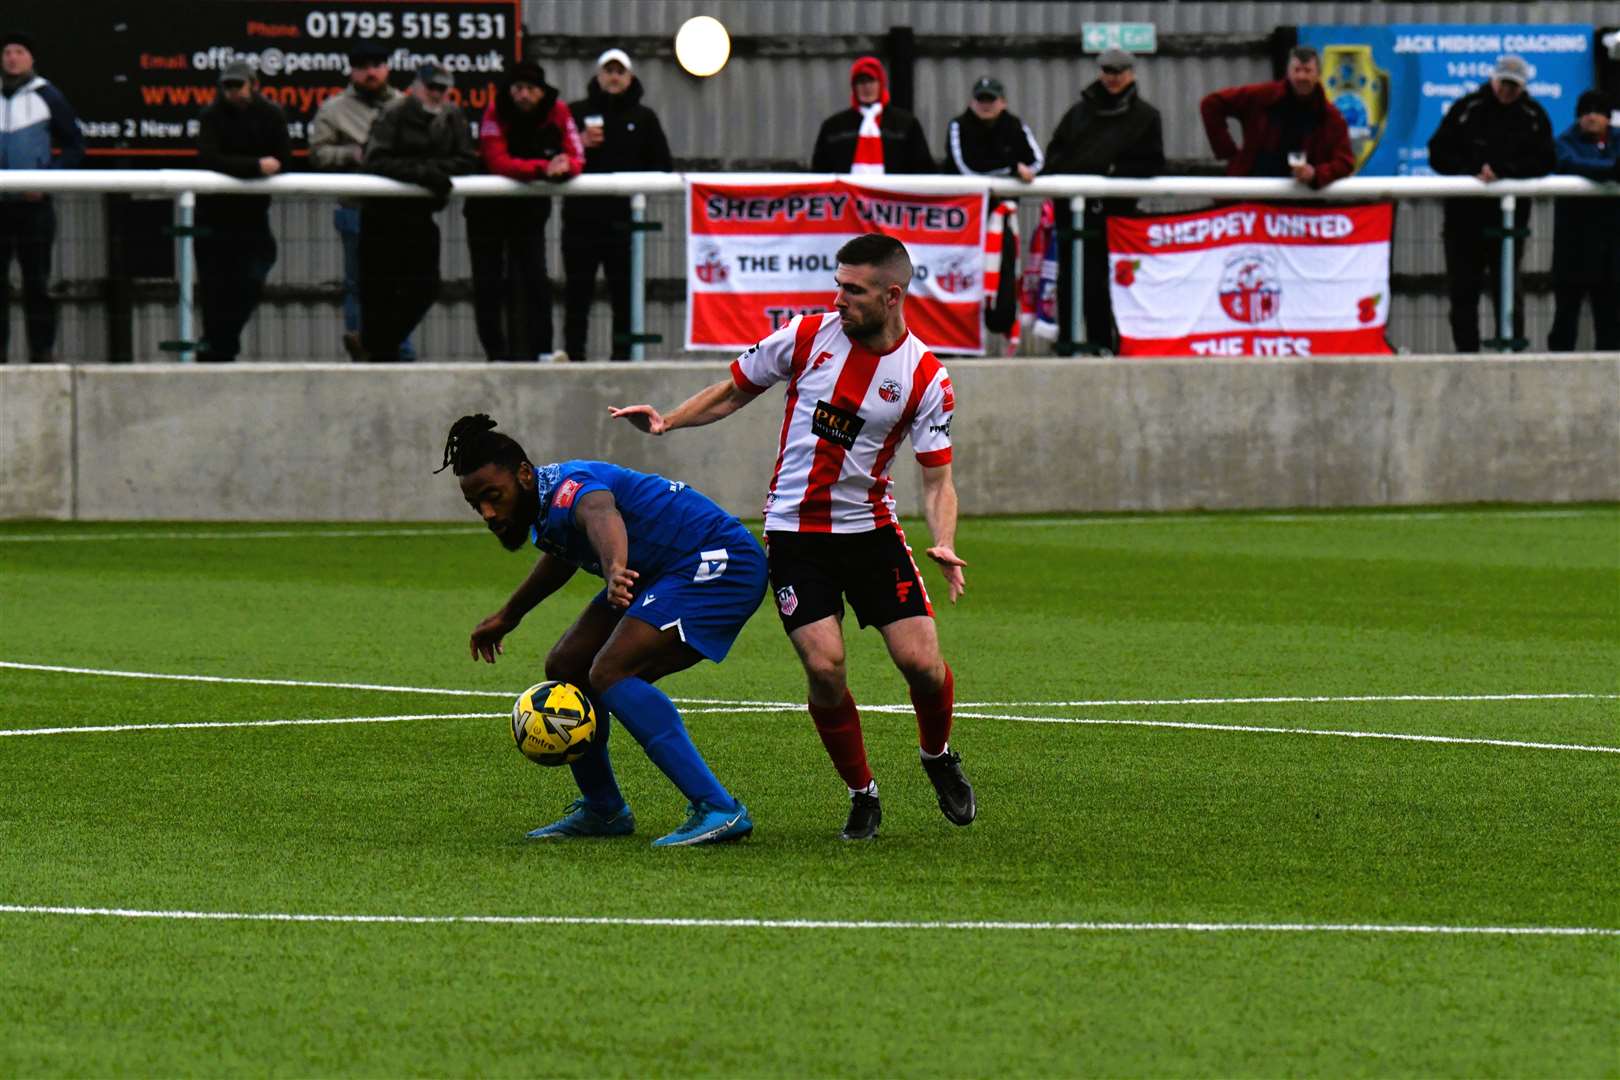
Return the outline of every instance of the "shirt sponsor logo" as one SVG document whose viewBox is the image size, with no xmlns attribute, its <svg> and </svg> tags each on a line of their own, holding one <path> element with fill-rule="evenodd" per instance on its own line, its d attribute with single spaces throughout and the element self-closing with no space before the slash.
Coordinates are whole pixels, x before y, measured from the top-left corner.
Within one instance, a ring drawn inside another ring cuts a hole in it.
<svg viewBox="0 0 1620 1080">
<path fill-rule="evenodd" d="M 878 392 L 881 399 L 889 403 L 899 402 L 901 392 L 900 384 L 894 379 L 885 379 L 880 386 Z"/>
<path fill-rule="evenodd" d="M 553 500 L 553 507 L 565 509 L 571 506 L 581 486 L 578 481 L 571 479 L 560 485 Z"/>
<path fill-rule="evenodd" d="M 798 599 L 792 585 L 776 590 L 776 599 L 779 610 L 783 616 L 790 616 L 796 611 L 798 604 Z"/>
<path fill-rule="evenodd" d="M 859 416 L 837 407 L 823 400 L 818 400 L 814 410 L 811 427 L 813 433 L 819 437 L 848 449 L 852 448 L 866 421 Z"/>
<path fill-rule="evenodd" d="M 931 424 L 928 429 L 930 433 L 937 434 L 942 434 L 949 437 L 953 417 L 949 417 L 942 423 Z"/>
</svg>

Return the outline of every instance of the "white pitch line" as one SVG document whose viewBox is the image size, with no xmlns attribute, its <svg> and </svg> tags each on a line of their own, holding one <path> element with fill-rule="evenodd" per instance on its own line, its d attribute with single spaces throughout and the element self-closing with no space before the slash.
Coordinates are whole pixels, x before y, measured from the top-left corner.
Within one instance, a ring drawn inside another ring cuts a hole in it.
<svg viewBox="0 0 1620 1080">
<path fill-rule="evenodd" d="M 1376 512 L 1343 513 L 1205 514 L 1164 514 L 1085 518 L 1029 519 L 1004 519 L 996 524 L 1026 528 L 1059 528 L 1091 526 L 1153 524 L 1244 524 L 1252 522 L 1293 523 L 1364 521 L 1377 523 L 1446 520 L 1475 517 L 1549 519 L 1608 516 L 1613 510 L 1596 508 L 1592 509 L 1512 510 L 1402 511 L 1392 509 Z"/>
<path fill-rule="evenodd" d="M 1075 708 L 1137 706 L 1372 703 L 1592 700 L 1620 699 L 1617 693 L 1552 692 L 1467 695 L 1389 695 L 1214 697 L 1159 699 L 1104 699 L 1047 701 L 960 702 L 957 708 Z M 0 660 L 0 668 L 110 677 L 214 683 L 338 689 L 435 695 L 514 698 L 519 691 L 476 690 L 328 681 L 298 680 L 163 673 L 51 665 Z M 677 703 L 700 705 L 732 705 L 740 707 L 803 708 L 803 702 L 781 702 L 720 698 L 673 698 Z M 910 711 L 910 705 L 864 705 L 860 708 L 872 711 Z"/>
<path fill-rule="evenodd" d="M 71 534 L 26 534 L 0 535 L 0 543 L 89 542 L 153 540 L 223 540 L 373 538 L 438 536 L 454 536 L 486 532 L 484 527 L 462 527 L 399 529 L 357 529 L 308 531 L 300 530 L 281 530 L 174 532 L 142 532 Z"/>
<path fill-rule="evenodd" d="M 210 721 L 115 725 L 78 726 L 19 729 L 0 729 L 0 737 L 127 732 L 131 731 L 273 727 L 388 723 L 419 720 L 464 719 L 504 717 L 506 713 L 435 713 L 356 717 L 281 719 L 246 721 Z"/>
<path fill-rule="evenodd" d="M 1031 932 L 1318 933 L 1568 937 L 1620 937 L 1618 928 L 1569 926 L 1494 926 L 1340 923 L 1138 922 L 1069 921 L 915 920 L 860 920 L 523 915 L 414 915 L 148 910 L 123 908 L 0 904 L 0 913 L 184 921 L 427 925 L 456 924 L 635 927 L 682 929 L 975 931 Z"/>
</svg>

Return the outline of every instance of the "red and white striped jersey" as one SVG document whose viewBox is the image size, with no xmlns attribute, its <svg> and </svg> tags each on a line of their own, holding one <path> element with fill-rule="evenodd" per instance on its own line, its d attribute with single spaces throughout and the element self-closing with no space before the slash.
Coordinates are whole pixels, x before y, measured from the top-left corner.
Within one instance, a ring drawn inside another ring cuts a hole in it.
<svg viewBox="0 0 1620 1080">
<path fill-rule="evenodd" d="M 909 332 L 892 350 L 880 356 L 850 340 L 843 331 L 836 311 L 797 317 L 739 357 L 731 366 L 732 379 L 740 389 L 756 394 L 786 379 L 785 410 L 776 462 L 764 508 L 766 531 L 857 533 L 897 524 L 889 468 L 901 441 L 909 432 L 918 462 L 934 468 L 951 462 L 950 426 L 955 402 L 948 372 L 919 340 Z"/>
</svg>

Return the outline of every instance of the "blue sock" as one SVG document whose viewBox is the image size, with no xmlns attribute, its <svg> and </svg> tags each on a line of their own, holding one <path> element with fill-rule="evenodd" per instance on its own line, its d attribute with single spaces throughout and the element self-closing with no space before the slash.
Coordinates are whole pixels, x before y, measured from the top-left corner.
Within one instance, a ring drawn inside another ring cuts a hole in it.
<svg viewBox="0 0 1620 1080">
<path fill-rule="evenodd" d="M 650 759 L 693 804 L 705 802 L 725 810 L 736 809 L 737 803 L 716 778 L 689 737 L 676 707 L 664 693 L 640 678 L 629 676 L 597 695 L 644 749 Z"/>
<path fill-rule="evenodd" d="M 606 817 L 612 817 L 626 804 L 615 778 L 610 762 L 607 743 L 610 732 L 610 716 L 607 710 L 597 705 L 598 738 L 584 757 L 569 764 L 573 777 L 589 808 Z"/>
</svg>

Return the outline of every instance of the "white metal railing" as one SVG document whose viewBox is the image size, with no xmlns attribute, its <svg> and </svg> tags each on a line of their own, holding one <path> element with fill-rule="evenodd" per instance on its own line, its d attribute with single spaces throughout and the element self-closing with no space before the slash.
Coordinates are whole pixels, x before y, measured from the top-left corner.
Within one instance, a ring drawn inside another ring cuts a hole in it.
<svg viewBox="0 0 1620 1080">
<path fill-rule="evenodd" d="M 1075 222 L 1079 220 L 1087 199 L 1169 197 L 1337 202 L 1462 197 L 1498 199 L 1503 215 L 1502 266 L 1512 266 L 1514 207 L 1518 197 L 1620 197 L 1620 182 L 1599 183 L 1570 175 L 1486 183 L 1471 177 L 1351 177 L 1317 190 L 1285 178 L 1185 177 L 1126 179 L 1071 175 L 1038 177 L 1027 183 L 1015 179 L 936 175 L 843 177 L 873 188 L 932 194 L 971 194 L 983 191 L 995 197 L 1068 198 Z M 296 173 L 245 181 L 204 169 L 114 170 L 0 170 L 0 192 L 113 193 L 171 196 L 177 207 L 178 332 L 181 342 L 191 342 L 193 274 L 191 227 L 196 195 L 255 195 L 347 197 L 422 197 L 426 189 L 369 174 Z M 703 173 L 629 172 L 580 176 L 567 181 L 523 183 L 491 175 L 454 178 L 453 194 L 460 197 L 631 196 L 633 221 L 644 218 L 647 194 L 682 194 L 688 182 L 760 185 L 814 183 L 841 177 L 810 173 Z M 631 230 L 631 310 L 632 358 L 641 359 L 645 314 L 645 240 L 643 230 Z M 1071 238 L 1071 296 L 1076 334 L 1082 333 L 1082 239 Z M 1500 274 L 1499 335 L 1504 340 L 1511 338 L 1514 274 Z"/>
</svg>

